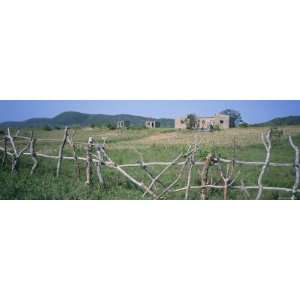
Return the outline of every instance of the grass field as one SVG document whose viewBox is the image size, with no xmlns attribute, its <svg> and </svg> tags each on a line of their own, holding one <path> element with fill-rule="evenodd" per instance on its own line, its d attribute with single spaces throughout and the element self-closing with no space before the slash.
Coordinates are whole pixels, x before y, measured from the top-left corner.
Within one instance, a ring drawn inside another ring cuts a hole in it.
<svg viewBox="0 0 300 300">
<path fill-rule="evenodd" d="M 266 153 L 261 140 L 261 133 L 267 130 L 267 128 L 249 128 L 231 129 L 210 133 L 202 133 L 186 130 L 164 129 L 146 129 L 112 130 L 93 128 L 77 129 L 74 141 L 86 143 L 89 136 L 100 142 L 105 138 L 107 143 L 107 152 L 117 164 L 134 163 L 142 157 L 145 162 L 158 161 L 172 161 L 181 151 L 185 151 L 188 145 L 194 142 L 200 143 L 201 149 L 197 154 L 197 159 L 204 159 L 207 153 L 212 151 L 221 156 L 230 159 L 237 159 L 251 161 L 264 161 Z M 103 173 L 106 184 L 106 188 L 100 188 L 94 174 L 92 186 L 85 186 L 85 162 L 80 163 L 81 174 L 78 180 L 75 175 L 74 165 L 72 161 L 63 161 L 62 175 L 56 179 L 56 161 L 48 159 L 40 159 L 38 168 L 34 176 L 29 175 L 32 164 L 31 157 L 23 157 L 18 175 L 11 175 L 9 162 L 0 172 L 0 199 L 141 199 L 143 192 L 138 189 L 122 175 L 111 169 L 104 168 Z M 300 147 L 300 126 L 289 126 L 282 129 L 284 133 L 283 137 L 274 139 L 271 158 L 271 162 L 294 162 L 294 151 L 288 143 L 287 136 L 292 135 L 296 145 Z M 59 146 L 63 136 L 63 130 L 44 131 L 46 130 L 35 130 L 35 136 L 41 140 L 37 142 L 37 152 L 52 155 L 57 155 Z M 264 185 L 291 188 L 295 180 L 295 171 L 293 167 L 284 168 L 280 167 L 269 167 L 264 178 Z M 243 180 L 246 185 L 256 185 L 260 167 L 250 166 L 237 166 L 236 172 L 241 171 L 238 181 Z M 263 191 L 263 199 L 287 199 L 291 197 L 290 193 L 281 192 Z M 139 168 L 126 168 L 128 172 L 140 181 L 151 182 L 146 173 Z M 174 180 L 180 167 L 172 167 L 162 179 L 163 184 L 167 185 Z M 233 190 L 229 192 L 230 199 L 245 199 L 246 195 L 239 191 Z M 199 185 L 199 167 L 195 167 L 193 170 L 192 185 Z M 217 199 L 223 197 L 221 190 L 211 190 L 209 195 L 210 199 Z M 169 194 L 167 199 L 184 199 L 184 192 Z M 216 183 L 221 183 L 215 167 L 209 171 Z M 193 199 L 200 199 L 200 190 L 193 190 L 189 197 Z M 175 188 L 183 187 L 186 183 L 187 173 L 178 183 Z M 85 156 L 85 145 L 79 145 L 80 156 Z M 164 167 L 151 167 L 151 171 L 156 174 Z M 28 136 L 31 131 L 25 129 L 19 134 Z M 65 155 L 71 155 L 71 149 L 66 145 Z M 255 198 L 256 190 L 249 193 L 251 198 Z M 24 147 L 24 142 L 17 142 L 18 148 Z M 1 136 L 1 145 L 3 148 L 3 136 Z M 232 149 L 235 143 L 235 151 Z"/>
</svg>

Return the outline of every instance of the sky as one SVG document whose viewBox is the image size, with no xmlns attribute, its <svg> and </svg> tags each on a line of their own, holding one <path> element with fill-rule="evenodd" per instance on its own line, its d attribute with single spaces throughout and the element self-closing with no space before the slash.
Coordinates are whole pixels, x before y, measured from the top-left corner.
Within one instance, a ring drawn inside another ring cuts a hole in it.
<svg viewBox="0 0 300 300">
<path fill-rule="evenodd" d="M 130 114 L 158 118 L 175 118 L 180 116 L 184 116 L 189 113 L 193 113 L 200 116 L 211 116 L 225 109 L 229 108 L 237 110 L 241 113 L 243 120 L 251 124 L 267 121 L 274 118 L 292 115 L 300 115 L 300 100 L 294 101 L 282 100 L 284 101 L 247 101 L 243 100 L 237 101 L 220 100 L 216 101 L 206 100 L 167 100 L 157 100 L 149 101 L 137 100 L 133 101 L 99 100 L 92 101 L 86 100 L 42 100 L 30 101 L 26 100 L 20 101 L 9 101 L 2 100 L 0 103 L 0 122 L 9 121 L 20 121 L 32 118 L 41 117 L 52 117 L 65 111 L 76 111 L 84 113 L 101 114 Z"/>
</svg>

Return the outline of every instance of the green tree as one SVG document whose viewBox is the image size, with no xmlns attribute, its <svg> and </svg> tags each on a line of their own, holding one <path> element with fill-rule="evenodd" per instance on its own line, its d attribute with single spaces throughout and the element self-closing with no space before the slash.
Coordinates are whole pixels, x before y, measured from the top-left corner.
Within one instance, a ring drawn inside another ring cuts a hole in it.
<svg viewBox="0 0 300 300">
<path fill-rule="evenodd" d="M 239 127 L 244 128 L 250 127 L 249 126 L 249 124 L 245 122 L 242 122 L 239 126 Z"/>
<path fill-rule="evenodd" d="M 220 114 L 227 115 L 230 117 L 230 127 L 239 127 L 240 124 L 243 123 L 242 116 L 241 118 L 241 113 L 239 111 L 231 109 L 226 109 L 222 111 L 221 110 Z"/>
<path fill-rule="evenodd" d="M 43 129 L 43 130 L 47 131 L 51 131 L 52 130 L 52 126 L 51 128 L 48 124 L 44 126 Z"/>
<path fill-rule="evenodd" d="M 115 130 L 116 129 L 116 125 L 114 124 L 108 123 L 107 126 L 107 128 L 111 130 Z"/>
<path fill-rule="evenodd" d="M 186 119 L 187 129 L 192 129 L 196 127 L 196 115 L 194 114 L 188 114 Z"/>
</svg>

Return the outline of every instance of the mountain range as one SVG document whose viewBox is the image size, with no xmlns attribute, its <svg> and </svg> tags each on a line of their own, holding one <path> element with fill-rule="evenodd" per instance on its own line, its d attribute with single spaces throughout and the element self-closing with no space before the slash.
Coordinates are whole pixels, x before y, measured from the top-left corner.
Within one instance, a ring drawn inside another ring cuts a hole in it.
<svg viewBox="0 0 300 300">
<path fill-rule="evenodd" d="M 93 125 L 98 126 L 116 125 L 117 121 L 122 120 L 126 120 L 130 122 L 130 126 L 137 127 L 143 127 L 146 120 L 154 120 L 160 122 L 161 128 L 174 128 L 175 119 L 161 118 L 155 118 L 140 116 L 124 114 L 115 115 L 95 114 L 90 114 L 71 111 L 67 111 L 69 112 L 64 112 L 52 118 L 34 118 L 23 121 L 11 121 L 0 123 L 0 127 L 5 128 L 9 127 L 16 128 L 42 128 L 46 126 L 55 127 L 74 126 L 78 126 L 82 127 L 89 126 Z M 300 125 L 300 116 L 287 116 L 289 117 L 275 118 L 267 122 L 254 124 L 249 126 L 277 126 Z"/>
<path fill-rule="evenodd" d="M 9 127 L 16 128 L 41 128 L 47 126 L 53 127 L 74 126 L 78 126 L 82 127 L 94 125 L 97 126 L 106 126 L 109 124 L 116 125 L 117 121 L 121 120 L 125 120 L 129 121 L 131 126 L 136 127 L 143 127 L 146 120 L 154 120 L 160 122 L 161 127 L 169 128 L 174 128 L 174 119 L 160 118 L 159 119 L 153 118 L 149 118 L 141 116 L 130 115 L 124 114 L 115 115 L 95 114 L 89 114 L 71 111 L 67 111 L 69 112 L 64 112 L 52 118 L 34 118 L 23 121 L 11 121 L 0 123 L 0 127 L 5 128 Z"/>
<path fill-rule="evenodd" d="M 300 125 L 300 116 L 286 116 L 288 117 L 275 118 L 269 121 L 262 123 L 255 124 L 252 126 L 283 126 L 296 125 Z"/>
</svg>

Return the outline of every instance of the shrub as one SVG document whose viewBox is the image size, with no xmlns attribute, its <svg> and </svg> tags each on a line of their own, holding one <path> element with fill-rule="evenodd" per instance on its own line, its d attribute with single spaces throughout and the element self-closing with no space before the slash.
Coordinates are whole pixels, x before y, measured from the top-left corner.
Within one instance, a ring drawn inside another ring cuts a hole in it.
<svg viewBox="0 0 300 300">
<path fill-rule="evenodd" d="M 45 125 L 43 128 L 43 130 L 47 131 L 51 131 L 52 129 L 49 125 Z"/>
<path fill-rule="evenodd" d="M 283 130 L 276 127 L 272 127 L 274 128 L 271 128 L 271 133 L 272 137 L 277 137 L 279 138 L 283 136 Z"/>
<path fill-rule="evenodd" d="M 238 126 L 241 128 L 245 128 L 249 127 L 249 124 L 245 122 L 242 123 Z"/>
<path fill-rule="evenodd" d="M 72 127 L 72 128 L 79 129 L 81 128 L 81 125 L 79 124 L 74 124 Z"/>
<path fill-rule="evenodd" d="M 111 130 L 115 130 L 116 129 L 116 125 L 114 124 L 109 123 L 108 125 L 107 123 L 107 128 Z"/>
</svg>

